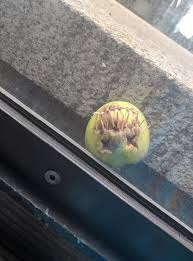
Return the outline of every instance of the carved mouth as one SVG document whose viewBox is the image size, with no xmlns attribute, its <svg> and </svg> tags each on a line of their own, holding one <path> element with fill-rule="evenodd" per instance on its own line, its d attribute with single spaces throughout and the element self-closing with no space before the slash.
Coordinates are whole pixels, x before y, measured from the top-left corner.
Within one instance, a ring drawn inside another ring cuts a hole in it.
<svg viewBox="0 0 193 261">
<path fill-rule="evenodd" d="M 138 118 L 138 113 L 139 112 L 128 106 L 124 107 L 117 104 L 113 104 L 115 105 L 106 106 L 100 111 L 95 113 L 96 115 L 95 133 L 101 135 L 100 153 L 111 153 L 118 148 L 120 142 L 125 142 L 129 149 L 133 149 L 137 150 L 138 148 L 137 143 L 137 139 L 140 133 L 140 127 L 144 121 L 140 122 Z"/>
</svg>

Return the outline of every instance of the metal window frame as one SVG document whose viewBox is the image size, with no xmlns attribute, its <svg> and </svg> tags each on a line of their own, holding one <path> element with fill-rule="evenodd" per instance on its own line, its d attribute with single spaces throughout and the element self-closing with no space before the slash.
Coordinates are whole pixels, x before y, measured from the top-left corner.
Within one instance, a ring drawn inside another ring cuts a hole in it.
<svg viewBox="0 0 193 261">
<path fill-rule="evenodd" d="M 127 244 L 130 242 L 122 242 L 116 246 L 116 236 L 119 241 L 122 232 L 125 241 L 129 239 L 125 237 L 123 228 L 131 225 L 126 217 L 130 212 L 131 215 L 139 215 L 143 220 L 149 229 L 161 235 L 163 233 L 169 235 L 170 240 L 174 240 L 179 247 L 183 246 L 187 249 L 193 252 L 193 230 L 187 226 L 144 194 L 130 183 L 122 178 L 115 172 L 98 161 L 84 149 L 71 139 L 37 114 L 31 110 L 3 89 L 0 87 L 0 124 L 1 128 L 0 143 L 0 155 L 2 159 L 19 173 L 18 179 L 28 187 L 34 195 L 41 198 L 44 204 L 50 208 L 55 210 L 56 215 L 65 217 L 71 224 L 74 231 L 79 231 L 82 237 L 100 252 L 100 243 L 97 243 L 97 237 L 101 243 L 103 237 L 104 241 L 116 254 L 120 255 L 127 256 Z M 60 173 L 62 181 L 57 185 L 47 184 L 44 178 L 44 174 L 48 169 L 53 169 Z M 120 234 L 117 228 L 115 233 L 112 231 L 111 235 L 106 235 L 104 231 L 110 232 L 106 230 L 104 222 L 111 222 L 115 226 L 120 226 Z M 116 208 L 118 215 L 109 220 L 108 211 L 113 214 Z M 104 214 L 97 217 L 99 211 L 104 212 Z M 92 214 L 88 213 L 92 208 Z M 66 173 L 66 171 L 71 171 L 71 173 Z M 93 217 L 93 213 L 97 216 Z M 104 218 L 101 222 L 100 218 Z M 95 206 L 96 214 L 94 211 Z"/>
<path fill-rule="evenodd" d="M 85 251 L 78 247 L 78 245 L 72 243 L 72 236 L 69 241 L 69 233 L 67 238 L 66 230 L 63 237 L 62 237 L 52 229 L 50 225 L 48 227 L 47 223 L 51 219 L 39 210 L 38 211 L 41 219 L 37 219 L 37 212 L 34 216 L 35 209 L 31 204 L 11 188 L 1 181 L 0 182 L 0 260 L 13 261 L 25 260 L 32 261 L 36 260 L 73 261 L 89 261 L 90 257 L 98 258 L 98 256 L 85 247 Z M 10 170 L 1 167 L 1 172 L 9 173 Z"/>
</svg>

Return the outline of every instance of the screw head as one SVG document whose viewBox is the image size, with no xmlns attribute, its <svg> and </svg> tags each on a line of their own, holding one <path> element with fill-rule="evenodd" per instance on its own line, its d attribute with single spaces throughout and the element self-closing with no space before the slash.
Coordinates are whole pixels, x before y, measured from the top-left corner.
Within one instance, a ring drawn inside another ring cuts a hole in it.
<svg viewBox="0 0 193 261">
<path fill-rule="evenodd" d="M 54 170 L 48 170 L 44 175 L 44 177 L 47 183 L 48 183 L 52 185 L 56 185 L 60 183 L 61 181 L 61 175 L 57 172 Z"/>
</svg>

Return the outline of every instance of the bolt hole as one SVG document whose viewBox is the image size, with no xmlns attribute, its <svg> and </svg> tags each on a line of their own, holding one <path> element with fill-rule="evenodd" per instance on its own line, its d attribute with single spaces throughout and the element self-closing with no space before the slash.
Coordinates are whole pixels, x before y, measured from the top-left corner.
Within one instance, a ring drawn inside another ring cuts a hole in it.
<svg viewBox="0 0 193 261">
<path fill-rule="evenodd" d="M 46 181 L 50 184 L 55 185 L 60 183 L 61 181 L 61 177 L 59 173 L 53 170 L 48 170 L 45 174 L 44 176 Z"/>
<path fill-rule="evenodd" d="M 55 176 L 54 175 L 50 175 L 49 177 L 53 182 L 55 180 Z"/>
</svg>

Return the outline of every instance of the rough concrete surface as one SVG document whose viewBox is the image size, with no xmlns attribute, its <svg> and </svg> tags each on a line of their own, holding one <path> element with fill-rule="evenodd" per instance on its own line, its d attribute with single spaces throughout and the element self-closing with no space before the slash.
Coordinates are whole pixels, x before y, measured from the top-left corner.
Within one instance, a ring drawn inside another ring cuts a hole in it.
<svg viewBox="0 0 193 261">
<path fill-rule="evenodd" d="M 111 0 L 104 1 L 72 0 L 19 0 L 15 1 L 9 0 L 0 0 L 0 59 L 5 61 L 27 78 L 32 80 L 53 97 L 72 111 L 86 120 L 93 111 L 104 103 L 111 100 L 126 100 L 138 106 L 145 114 L 151 127 L 151 145 L 149 154 L 145 161 L 147 165 L 155 170 L 158 178 L 160 174 L 193 197 L 193 124 L 192 120 L 193 114 L 193 98 L 192 94 L 193 86 L 193 56 L 188 52 L 163 35 L 115 1 Z"/>
</svg>

